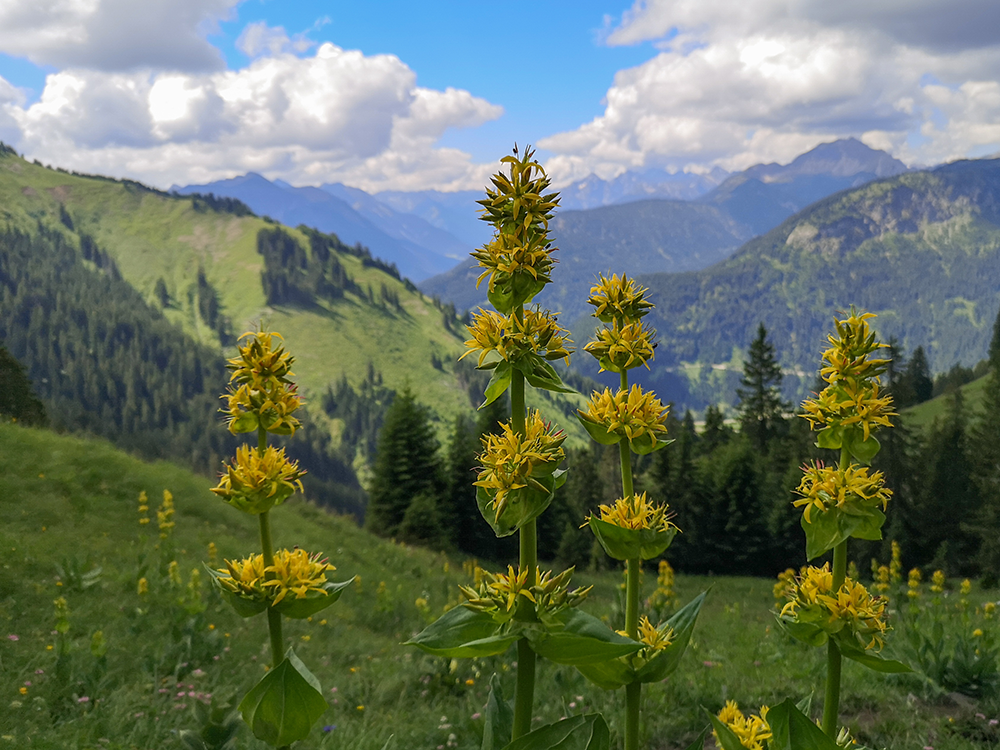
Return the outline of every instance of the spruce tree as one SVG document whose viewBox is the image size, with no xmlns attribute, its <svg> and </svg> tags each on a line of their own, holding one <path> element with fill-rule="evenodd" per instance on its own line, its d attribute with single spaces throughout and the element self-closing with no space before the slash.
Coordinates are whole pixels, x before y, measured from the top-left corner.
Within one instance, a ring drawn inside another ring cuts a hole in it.
<svg viewBox="0 0 1000 750">
<path fill-rule="evenodd" d="M 0 343 L 0 418 L 12 418 L 27 424 L 41 424 L 45 422 L 45 411 L 42 403 L 34 394 L 24 368 L 4 346 Z"/>
<path fill-rule="evenodd" d="M 704 424 L 699 443 L 699 455 L 710 455 L 714 450 L 728 441 L 731 435 L 731 430 L 725 425 L 723 412 L 717 405 L 711 404 L 706 408 L 704 415 Z"/>
<path fill-rule="evenodd" d="M 755 338 L 750 346 L 740 386 L 736 393 L 741 402 L 738 406 L 741 431 L 757 451 L 765 451 L 770 441 L 779 434 L 783 425 L 783 415 L 790 407 L 781 397 L 782 373 L 777 361 L 774 346 L 767 339 L 767 331 L 761 322 Z"/>
<path fill-rule="evenodd" d="M 388 411 L 379 437 L 366 516 L 366 527 L 381 536 L 397 536 L 411 502 L 421 494 L 439 497 L 441 489 L 441 470 L 437 444 L 426 408 L 417 403 L 409 387 L 405 386 L 402 392 L 397 395 Z"/>
<path fill-rule="evenodd" d="M 1000 312 L 998 312 L 993 328 L 993 334 L 989 350 L 989 371 L 983 394 L 981 418 L 970 431 L 970 453 L 973 458 L 973 476 L 982 504 L 974 523 L 974 531 L 980 539 L 979 562 L 983 576 L 994 583 L 1000 578 Z"/>
<path fill-rule="evenodd" d="M 934 388 L 925 352 L 923 346 L 918 346 L 914 351 L 912 356 L 905 369 L 905 379 L 913 393 L 914 403 L 921 403 L 928 400 L 932 397 Z"/>
</svg>

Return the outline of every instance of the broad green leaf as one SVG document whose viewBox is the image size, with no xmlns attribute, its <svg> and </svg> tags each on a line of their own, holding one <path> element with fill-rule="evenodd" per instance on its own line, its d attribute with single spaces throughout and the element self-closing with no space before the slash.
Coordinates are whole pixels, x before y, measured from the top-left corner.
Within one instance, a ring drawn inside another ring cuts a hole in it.
<svg viewBox="0 0 1000 750">
<path fill-rule="evenodd" d="M 508 285 L 504 285 L 496 284 L 493 288 L 488 290 L 488 298 L 491 305 L 501 314 L 508 315 L 514 307 L 513 299 L 513 295 Z"/>
<path fill-rule="evenodd" d="M 811 521 L 807 523 L 804 513 L 801 519 L 801 525 L 806 535 L 807 546 L 806 551 L 807 559 L 812 560 L 828 551 L 850 537 L 872 540 L 881 540 L 881 528 L 885 520 L 884 514 L 877 508 L 864 508 L 862 513 L 847 513 L 835 507 L 822 512 L 812 511 L 810 515 Z"/>
<path fill-rule="evenodd" d="M 837 450 L 841 449 L 843 442 L 843 427 L 827 427 L 821 430 L 817 435 L 816 446 L 823 449 L 828 449 Z"/>
<path fill-rule="evenodd" d="M 705 711 L 711 721 L 711 726 L 714 731 L 717 745 L 721 746 L 721 750 L 746 750 L 745 748 L 735 733 L 715 715 L 705 709 Z"/>
<path fill-rule="evenodd" d="M 509 701 L 505 700 L 499 677 L 495 672 L 490 679 L 490 691 L 484 711 L 485 725 L 481 750 L 499 750 L 507 744 L 512 734 L 513 722 L 513 710 Z"/>
<path fill-rule="evenodd" d="M 506 746 L 503 750 L 610 750 L 610 731 L 602 716 L 597 713 L 571 717 L 539 728 L 515 740 Z"/>
<path fill-rule="evenodd" d="M 641 644 L 612 630 L 601 620 L 578 609 L 569 609 L 561 612 L 554 618 L 560 624 L 560 628 L 529 627 L 525 631 L 533 651 L 545 658 L 560 664 L 577 665 L 599 662 L 634 653 L 641 648 Z"/>
<path fill-rule="evenodd" d="M 577 393 L 574 389 L 569 388 L 564 385 L 555 369 L 539 355 L 533 354 L 527 358 L 528 362 L 525 371 L 525 378 L 533 387 L 561 393 Z"/>
<path fill-rule="evenodd" d="M 292 598 L 287 596 L 274 608 L 281 614 L 292 619 L 305 619 L 330 606 L 339 599 L 345 589 L 353 583 L 356 578 L 352 577 L 351 579 L 343 582 L 328 582 L 322 586 L 323 591 L 309 591 L 304 598 Z"/>
<path fill-rule="evenodd" d="M 587 679 L 604 690 L 617 690 L 633 682 L 635 678 L 635 672 L 625 659 L 613 659 L 597 663 L 576 665 L 577 670 Z"/>
<path fill-rule="evenodd" d="M 786 633 L 808 645 L 816 647 L 826 644 L 829 637 L 827 633 L 818 625 L 812 623 L 796 622 L 779 617 L 777 619 L 779 625 Z"/>
<path fill-rule="evenodd" d="M 704 591 L 671 617 L 666 624 L 674 631 L 674 637 L 670 645 L 658 653 L 636 672 L 636 678 L 643 683 L 660 682 L 677 669 L 690 640 L 700 611 L 708 592 Z"/>
<path fill-rule="evenodd" d="M 657 439 L 652 433 L 646 432 L 643 436 L 629 442 L 632 451 L 640 455 L 645 455 L 661 449 L 676 441 L 672 439 L 666 440 Z"/>
<path fill-rule="evenodd" d="M 843 444 L 854 458 L 864 464 L 868 465 L 880 449 L 880 442 L 871 434 L 867 440 L 864 439 L 863 429 L 855 428 L 844 430 L 844 435 Z"/>
<path fill-rule="evenodd" d="M 546 489 L 544 491 L 529 487 L 516 490 L 509 493 L 507 505 L 498 519 L 493 504 L 493 496 L 484 487 L 477 487 L 477 502 L 481 515 L 491 525 L 497 537 L 505 537 L 513 534 L 525 524 L 541 515 L 551 502 L 557 485 L 564 481 L 565 472 L 559 473 L 559 469 L 553 469 L 553 473 L 547 476 L 543 475 L 532 477 Z"/>
<path fill-rule="evenodd" d="M 267 601 L 258 601 L 245 598 L 240 596 L 221 584 L 219 579 L 227 575 L 208 566 L 204 565 L 209 574 L 210 579 L 223 598 L 234 610 L 240 616 L 245 618 L 256 615 L 266 610 L 268 605 Z"/>
<path fill-rule="evenodd" d="M 479 406 L 479 410 L 490 404 L 506 392 L 511 380 L 511 368 L 510 364 L 506 362 L 501 362 L 493 370 L 491 378 L 488 384 L 484 395 L 486 400 Z"/>
<path fill-rule="evenodd" d="M 240 414 L 238 418 L 231 423 L 229 427 L 230 431 L 236 434 L 256 431 L 258 426 L 258 419 L 255 412 L 246 411 Z"/>
<path fill-rule="evenodd" d="M 617 560 L 638 559 L 652 559 L 661 555 L 670 545 L 678 530 L 673 527 L 664 532 L 652 529 L 625 529 L 590 516 L 588 524 L 607 554 Z"/>
<path fill-rule="evenodd" d="M 620 436 L 610 433 L 606 430 L 603 424 L 594 422 L 586 418 L 584 413 L 578 410 L 577 415 L 580 422 L 584 427 L 592 439 L 603 445 L 609 445 L 616 444 L 622 440 Z"/>
<path fill-rule="evenodd" d="M 313 724 L 327 708 L 317 679 L 296 656 L 293 649 L 289 649 L 281 663 L 267 673 L 261 681 L 248 692 L 239 706 L 240 713 L 257 738 L 276 747 L 287 745 L 307 737 Z"/>
<path fill-rule="evenodd" d="M 712 729 L 711 724 L 702 731 L 692 744 L 688 746 L 687 750 L 704 750 L 705 742 Z"/>
<path fill-rule="evenodd" d="M 898 661 L 884 658 L 875 653 L 864 650 L 855 643 L 850 642 L 846 639 L 852 637 L 848 634 L 841 638 L 837 638 L 837 644 L 843 656 L 859 663 L 877 672 L 886 673 L 903 673 L 913 671 L 908 665 Z"/>
<path fill-rule="evenodd" d="M 840 750 L 835 741 L 824 733 L 819 727 L 797 708 L 790 698 L 780 704 L 771 708 L 766 717 L 773 735 L 769 745 L 770 750 Z"/>
<path fill-rule="evenodd" d="M 403 644 L 416 646 L 427 653 L 452 658 L 480 657 L 500 654 L 507 650 L 519 637 L 515 634 L 501 634 L 501 628 L 489 614 L 476 611 L 468 607 L 460 605 L 453 608 L 418 634 Z"/>
</svg>

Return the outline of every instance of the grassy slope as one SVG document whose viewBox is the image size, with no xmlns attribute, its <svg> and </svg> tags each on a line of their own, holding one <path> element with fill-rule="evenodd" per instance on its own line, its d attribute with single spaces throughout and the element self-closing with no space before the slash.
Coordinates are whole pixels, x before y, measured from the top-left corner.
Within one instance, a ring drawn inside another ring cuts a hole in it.
<svg viewBox="0 0 1000 750">
<path fill-rule="evenodd" d="M 0 424 L 0 566 L 0 747 L 132 750 L 174 746 L 173 731 L 195 725 L 187 692 L 245 691 L 261 675 L 266 653 L 266 626 L 261 618 L 242 620 L 208 594 L 206 610 L 185 634 L 194 647 L 176 673 L 171 626 L 180 611 L 174 603 L 182 592 L 151 571 L 150 594 L 143 600 L 136 593 L 137 559 L 145 551 L 155 564 L 155 524 L 137 524 L 136 497 L 147 490 L 154 511 L 163 487 L 174 492 L 177 508 L 173 544 L 184 578 L 206 558 L 206 544 L 215 541 L 222 556 L 246 555 L 257 547 L 255 523 L 208 494 L 208 481 L 166 463 L 144 464 L 101 442 L 62 437 L 43 431 Z M 416 596 L 426 596 L 436 614 L 455 593 L 455 584 L 464 579 L 460 561 L 404 547 L 374 538 L 347 521 L 296 501 L 274 512 L 276 543 L 326 551 L 342 577 L 360 574 L 362 581 L 322 616 L 326 623 L 286 622 L 285 636 L 318 677 L 332 704 L 309 739 L 296 747 L 379 750 L 390 732 L 397 733 L 397 749 L 431 750 L 449 742 L 463 750 L 478 748 L 489 675 L 499 671 L 508 694 L 514 688 L 510 657 L 449 663 L 398 645 L 423 624 L 413 603 Z M 821 692 L 824 652 L 789 641 L 773 628 L 771 580 L 680 578 L 677 590 L 683 601 L 713 585 L 691 646 L 676 675 L 663 684 L 645 687 L 644 747 L 654 750 L 685 749 L 706 721 L 701 706 L 717 711 L 726 697 L 748 707 Z M 1000 706 L 992 702 L 961 706 L 923 702 L 909 694 L 921 692 L 915 679 L 884 678 L 847 662 L 842 715 L 870 747 L 906 748 L 932 745 L 939 750 L 982 750 L 998 746 L 1000 735 L 973 714 L 996 715 Z M 535 715 L 542 722 L 595 709 L 603 712 L 620 737 L 621 696 L 591 687 L 572 668 L 541 664 Z M 54 678 L 53 598 L 65 594 L 69 604 L 72 675 L 62 684 Z M 86 590 L 58 584 L 55 565 L 68 560 L 104 568 L 97 585 Z M 620 574 L 577 574 L 576 584 L 597 584 L 586 609 L 598 615 L 608 611 Z M 106 673 L 95 677 L 88 643 L 98 628 L 109 644 Z M 244 734 L 240 747 L 262 749 Z M 979 743 L 962 736 L 976 730 Z"/>
<path fill-rule="evenodd" d="M 924 430 L 931 426 L 936 419 L 943 419 L 947 413 L 954 395 L 950 393 L 944 393 L 930 400 L 906 409 L 901 416 L 908 427 Z M 986 383 L 988 376 L 984 376 L 964 385 L 960 388 L 964 401 L 964 407 L 968 414 L 977 414 L 981 411 Z"/>
<path fill-rule="evenodd" d="M 355 295 L 309 310 L 293 307 L 271 308 L 266 303 L 260 281 L 263 260 L 256 250 L 256 233 L 267 224 L 260 218 L 193 210 L 190 198 L 172 198 L 114 181 L 75 176 L 28 162 L 16 157 L 0 155 L 0 221 L 31 232 L 39 220 L 59 227 L 59 204 L 64 203 L 78 231 L 87 232 L 114 257 L 125 279 L 152 301 L 156 280 L 163 277 L 171 297 L 167 317 L 204 342 L 219 345 L 214 335 L 197 316 L 196 282 L 199 266 L 220 295 L 223 311 L 238 333 L 253 327 L 258 320 L 282 334 L 298 361 L 296 370 L 303 393 L 316 402 L 325 388 L 345 375 L 356 386 L 364 377 L 369 361 L 382 372 L 387 386 L 399 391 L 406 383 L 438 418 L 438 433 L 443 437 L 454 415 L 469 408 L 467 395 L 455 379 L 452 364 L 464 350 L 461 337 L 444 329 L 440 312 L 422 295 L 409 292 L 402 283 L 375 268 L 364 268 L 356 256 L 339 256 L 347 271 L 363 289 L 370 284 L 377 295 L 382 284 L 398 295 L 405 314 L 381 308 Z M 583 440 L 583 431 L 574 421 L 555 418 L 576 443 Z M 445 363 L 443 372 L 431 366 L 432 354 Z M 289 230 L 307 249 L 309 243 L 294 228 Z"/>
</svg>

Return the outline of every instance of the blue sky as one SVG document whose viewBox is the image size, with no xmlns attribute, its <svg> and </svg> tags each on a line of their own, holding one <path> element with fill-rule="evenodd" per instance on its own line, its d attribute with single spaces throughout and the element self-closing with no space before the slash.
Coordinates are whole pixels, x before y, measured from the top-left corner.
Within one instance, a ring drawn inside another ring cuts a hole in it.
<svg viewBox="0 0 1000 750">
<path fill-rule="evenodd" d="M 657 168 L 704 173 L 717 166 L 730 171 L 767 161 L 785 162 L 820 143 L 851 135 L 915 165 L 1000 151 L 1000 39 L 986 30 L 1000 27 L 1000 4 L 992 0 L 843 0 L 836 4 L 802 0 L 546 0 L 505 2 L 323 2 L 311 0 L 0 0 L 0 138 L 32 158 L 74 169 L 134 177 L 158 186 L 202 182 L 255 171 L 296 184 L 340 182 L 366 189 L 478 189 L 513 143 L 533 143 L 558 186 L 595 174 L 608 180 L 627 170 Z"/>
</svg>

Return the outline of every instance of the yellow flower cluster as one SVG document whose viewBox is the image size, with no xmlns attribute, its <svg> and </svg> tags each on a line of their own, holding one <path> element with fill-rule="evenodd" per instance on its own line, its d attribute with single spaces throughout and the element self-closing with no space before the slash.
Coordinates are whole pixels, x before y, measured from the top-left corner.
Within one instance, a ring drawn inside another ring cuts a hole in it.
<svg viewBox="0 0 1000 750">
<path fill-rule="evenodd" d="M 668 626 L 661 630 L 652 624 L 646 615 L 641 615 L 638 625 L 638 640 L 644 644 L 644 648 L 639 652 L 638 656 L 643 659 L 647 659 L 670 646 L 675 636 L 673 629 Z M 628 632 L 624 630 L 617 630 L 618 634 L 628 638 Z"/>
<path fill-rule="evenodd" d="M 265 566 L 263 555 L 257 554 L 238 561 L 225 560 L 226 568 L 218 570 L 222 574 L 217 580 L 222 587 L 248 601 L 267 602 L 269 606 L 276 606 L 290 594 L 295 598 L 305 598 L 310 591 L 325 593 L 323 586 L 327 583 L 326 572 L 336 570 L 326 559 L 320 559 L 320 552 L 312 555 L 301 549 L 275 551 L 273 566 Z"/>
<path fill-rule="evenodd" d="M 460 589 L 467 600 L 466 605 L 475 610 L 504 616 L 513 614 L 520 596 L 534 603 L 536 611 L 552 614 L 568 607 L 578 606 L 588 595 L 593 586 L 570 590 L 569 583 L 575 568 L 570 568 L 555 576 L 549 571 L 543 572 L 537 568 L 534 585 L 528 585 L 528 570 L 515 569 L 509 564 L 507 574 L 484 571 L 477 588 L 459 585 Z"/>
<path fill-rule="evenodd" d="M 821 369 L 821 377 L 829 384 L 817 397 L 803 402 L 804 416 L 814 429 L 818 428 L 857 425 L 863 430 L 864 440 L 868 439 L 872 430 L 882 426 L 892 427 L 889 417 L 894 416 L 891 396 L 882 394 L 877 378 L 885 371 L 889 361 L 870 357 L 872 353 L 885 345 L 877 341 L 874 333 L 870 332 L 867 321 L 875 316 L 870 313 L 858 313 L 852 306 L 848 319 L 835 321 L 836 336 L 828 336 L 830 347 L 822 355 L 825 364 Z"/>
<path fill-rule="evenodd" d="M 803 466 L 804 473 L 796 492 L 801 498 L 792 502 L 794 507 L 804 506 L 804 518 L 807 523 L 811 522 L 810 513 L 814 508 L 822 513 L 833 507 L 844 509 L 881 506 L 884 511 L 893 492 L 884 486 L 884 477 L 881 471 L 870 472 L 866 466 L 851 465 L 841 468 L 824 466 L 821 461 Z"/>
<path fill-rule="evenodd" d="M 163 501 L 157 512 L 157 519 L 160 539 L 167 539 L 175 525 L 173 519 L 175 512 L 172 493 L 168 490 L 164 488 L 163 495 Z"/>
<path fill-rule="evenodd" d="M 908 587 L 907 595 L 912 601 L 920 597 L 921 572 L 918 568 L 914 568 L 909 572 L 907 585 Z"/>
<path fill-rule="evenodd" d="M 946 580 L 944 572 L 940 570 L 935 570 L 932 576 L 930 589 L 932 593 L 943 593 Z"/>
<path fill-rule="evenodd" d="M 668 504 L 656 505 L 648 500 L 645 492 L 618 499 L 613 506 L 599 505 L 600 517 L 601 521 L 626 529 L 638 530 L 647 529 L 663 532 L 678 528 L 670 520 L 669 508 Z"/>
<path fill-rule="evenodd" d="M 228 427 L 233 434 L 255 431 L 260 425 L 272 433 L 292 435 L 302 425 L 293 413 L 303 404 L 291 379 L 293 359 L 275 340 L 281 338 L 280 334 L 260 331 L 244 333 L 238 345 L 239 356 L 229 360 L 227 367 L 231 372 L 229 393 L 221 397 L 226 401 L 226 408 L 222 410 L 227 416 Z"/>
<path fill-rule="evenodd" d="M 614 273 L 610 279 L 601 274 L 597 283 L 591 288 L 588 303 L 595 307 L 593 316 L 604 322 L 619 320 L 636 321 L 648 313 L 654 305 L 645 299 L 648 289 L 639 285 L 624 274 L 620 278 Z"/>
<path fill-rule="evenodd" d="M 883 598 L 887 599 L 886 594 L 890 587 L 890 568 L 884 565 L 882 565 L 877 567 L 876 573 L 874 577 L 875 583 L 875 588 Z"/>
<path fill-rule="evenodd" d="M 661 559 L 658 566 L 657 587 L 647 602 L 647 606 L 658 611 L 672 608 L 677 598 L 674 588 L 675 580 L 675 571 L 666 559 Z"/>
<path fill-rule="evenodd" d="M 305 472 L 299 470 L 297 462 L 291 461 L 286 457 L 284 450 L 268 446 L 262 455 L 246 444 L 237 449 L 235 460 L 221 476 L 219 485 L 211 490 L 231 505 L 249 514 L 260 514 L 283 502 L 296 490 L 303 491 L 301 477 Z"/>
<path fill-rule="evenodd" d="M 729 700 L 717 715 L 720 722 L 724 724 L 736 735 L 742 746 L 748 750 L 764 750 L 766 740 L 772 739 L 772 731 L 766 719 L 769 707 L 765 706 L 761 707 L 759 716 L 746 716 L 739 710 L 738 705 L 735 701 Z M 716 741 L 718 745 L 718 737 L 716 733 Z"/>
<path fill-rule="evenodd" d="M 506 508 L 512 493 L 522 489 L 529 488 L 547 492 L 546 488 L 538 482 L 537 477 L 550 475 L 566 457 L 562 445 L 566 436 L 562 431 L 552 432 L 537 410 L 532 410 L 527 417 L 523 436 L 514 431 L 509 423 L 501 423 L 501 435 L 486 435 L 482 438 L 483 450 L 480 455 L 481 466 L 475 485 L 493 493 L 492 503 L 498 520 Z"/>
<path fill-rule="evenodd" d="M 509 175 L 501 171 L 490 178 L 494 188 L 486 188 L 487 198 L 477 202 L 483 207 L 481 219 L 492 224 L 496 231 L 494 238 L 481 249 L 471 254 L 486 271 L 477 279 L 477 286 L 490 275 L 489 290 L 515 294 L 529 286 L 539 288 L 550 281 L 550 273 L 555 262 L 547 235 L 548 224 L 558 203 L 558 193 L 545 193 L 551 184 L 540 164 L 533 159 L 534 152 L 529 148 L 520 157 L 515 146 L 514 155 L 504 157 L 500 163 L 509 165 Z"/>
<path fill-rule="evenodd" d="M 482 309 L 473 314 L 473 321 L 468 330 L 472 338 L 464 343 L 468 350 L 460 359 L 474 352 L 479 351 L 478 366 L 482 366 L 491 352 L 496 352 L 501 359 L 512 363 L 520 361 L 529 354 L 537 354 L 548 360 L 564 359 L 568 362 L 571 351 L 565 346 L 571 342 L 568 331 L 559 326 L 555 316 L 549 312 L 536 309 L 525 309 L 520 317 L 513 314 L 508 316 Z"/>
<path fill-rule="evenodd" d="M 790 596 L 794 596 L 796 585 L 796 571 L 792 568 L 788 568 L 777 576 L 777 580 L 773 587 L 773 596 L 775 600 L 776 606 L 784 606 L 785 602 Z"/>
<path fill-rule="evenodd" d="M 648 367 L 648 361 L 652 360 L 654 355 L 654 340 L 656 332 L 639 321 L 633 322 L 623 322 L 615 320 L 610 328 L 601 328 L 596 335 L 596 340 L 587 344 L 583 349 L 599 360 L 601 371 L 621 372 L 642 365 Z"/>
<path fill-rule="evenodd" d="M 902 569 L 901 547 L 898 541 L 894 540 L 891 543 L 891 558 L 889 568 L 889 580 L 893 583 L 900 583 L 902 579 L 901 573 Z"/>
<path fill-rule="evenodd" d="M 603 392 L 593 392 L 585 412 L 578 412 L 583 420 L 602 427 L 610 434 L 626 439 L 631 442 L 650 435 L 654 442 L 667 433 L 666 422 L 669 409 L 650 391 L 645 392 L 637 383 L 627 391 L 619 390 L 613 394 L 609 388 L 605 388 Z"/>
<path fill-rule="evenodd" d="M 788 601 L 781 610 L 781 616 L 794 621 L 814 623 L 829 634 L 835 634 L 846 628 L 868 649 L 881 649 L 884 643 L 883 638 L 887 628 L 885 621 L 885 601 L 879 596 L 872 597 L 863 585 L 849 578 L 845 579 L 839 590 L 833 592 L 833 576 L 828 563 L 821 568 L 810 566 L 796 580 L 794 588 L 787 592 Z"/>
<path fill-rule="evenodd" d="M 138 513 L 140 514 L 139 523 L 141 525 L 148 525 L 150 522 L 148 515 L 149 510 L 147 493 L 144 490 L 140 492 L 138 500 L 139 504 L 138 507 Z"/>
</svg>

